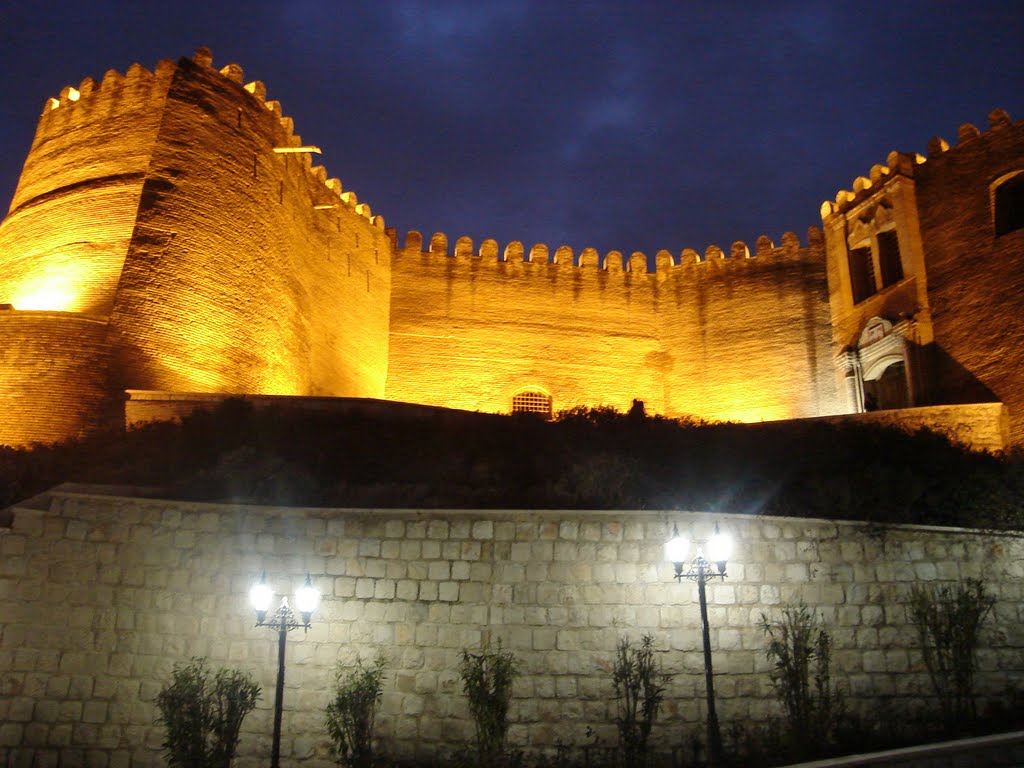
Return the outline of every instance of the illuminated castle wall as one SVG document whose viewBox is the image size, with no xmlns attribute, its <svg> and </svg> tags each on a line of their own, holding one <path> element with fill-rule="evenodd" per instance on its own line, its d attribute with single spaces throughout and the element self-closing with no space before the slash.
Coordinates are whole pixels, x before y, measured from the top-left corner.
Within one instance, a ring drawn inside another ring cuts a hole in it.
<svg viewBox="0 0 1024 768">
<path fill-rule="evenodd" d="M 657 254 L 650 272 L 646 256 L 483 242 L 409 233 L 402 239 L 311 161 L 291 123 L 259 82 L 245 84 L 239 66 L 214 69 L 208 50 L 190 59 L 161 62 L 152 74 L 138 65 L 64 91 L 46 105 L 7 219 L 0 226 L 0 304 L 12 307 L 0 312 L 0 443 L 47 441 L 81 433 L 120 416 L 124 390 L 366 397 L 507 413 L 516 394 L 527 390 L 549 397 L 553 409 L 604 404 L 626 409 L 635 397 L 660 414 L 748 421 L 859 412 L 903 386 L 907 395 L 897 406 L 1002 400 L 1012 405 L 1018 360 L 1010 353 L 990 377 L 970 338 L 955 342 L 958 314 L 975 309 L 973 294 L 958 292 L 956 259 L 991 236 L 987 198 L 961 227 L 947 218 L 967 214 L 943 180 L 958 173 L 956 192 L 980 183 L 989 196 L 993 178 L 977 182 L 979 163 L 1020 169 L 1022 125 L 1006 121 L 923 164 L 901 154 L 822 209 L 825 231 L 811 227 L 803 244 L 793 232 L 754 244 Z M 858 232 L 866 242 L 897 220 L 905 275 L 852 303 L 850 253 L 863 255 Z M 940 333 L 950 338 L 946 356 L 985 370 L 971 374 L 985 386 L 955 390 L 955 369 L 928 355 Z M 925 275 L 933 235 L 949 245 L 935 265 L 938 290 L 930 300 Z M 1021 232 L 1003 235 L 1000 270 L 1022 253 Z M 931 305 L 950 308 L 945 327 Z M 1020 292 L 1004 284 L 1010 307 Z"/>
<path fill-rule="evenodd" d="M 485 241 L 477 251 L 464 239 L 449 250 L 437 235 L 422 253 L 418 233 L 411 233 L 397 253 L 393 268 L 391 353 L 387 389 L 390 398 L 488 411 L 507 411 L 517 390 L 532 387 L 551 394 L 556 408 L 581 404 L 626 407 L 637 397 L 653 412 L 719 419 L 752 420 L 813 416 L 835 411 L 823 248 L 819 230 L 812 230 L 806 248 L 790 233 L 777 249 L 765 237 L 756 256 L 749 258 L 744 244 L 736 243 L 734 259 L 712 250 L 703 262 L 694 251 L 684 252 L 682 262 L 663 251 L 657 255 L 657 271 L 648 274 L 645 255 L 609 253 L 603 260 L 590 248 L 575 256 L 568 247 L 556 250 L 551 261 L 546 246 L 536 246 L 524 256 L 522 244 L 511 243 L 498 261 L 495 241 Z"/>
</svg>

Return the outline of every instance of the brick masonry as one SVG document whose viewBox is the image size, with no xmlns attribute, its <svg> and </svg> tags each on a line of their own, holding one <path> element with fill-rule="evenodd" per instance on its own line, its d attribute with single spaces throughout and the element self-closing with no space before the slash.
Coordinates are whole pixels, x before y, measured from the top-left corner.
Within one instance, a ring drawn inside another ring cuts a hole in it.
<svg viewBox="0 0 1024 768">
<path fill-rule="evenodd" d="M 124 391 L 364 398 L 505 413 L 522 390 L 550 399 L 554 409 L 605 405 L 627 410 L 637 398 L 654 414 L 743 422 L 826 416 L 868 410 L 867 388 L 888 370 L 899 384 L 882 408 L 1006 403 L 1010 443 L 1024 439 L 1022 290 L 1024 228 L 994 236 L 992 202 L 997 186 L 1022 170 L 1024 124 L 995 109 L 985 132 L 965 123 L 953 148 L 938 138 L 929 144 L 929 157 L 896 152 L 821 207 L 823 229 L 809 226 L 804 244 L 793 231 L 754 242 L 652 254 L 506 243 L 410 231 L 400 247 L 396 230 L 310 159 L 320 148 L 306 144 L 260 81 L 247 82 L 235 63 L 215 70 L 211 51 L 201 48 L 193 57 L 86 79 L 47 101 L 8 215 L 0 223 L 0 309 L 6 314 L 42 311 L 107 323 L 102 351 L 91 336 L 75 361 L 76 322 L 48 323 L 44 337 L 11 336 L 0 344 L 0 443 L 17 445 L 74 436 L 111 420 Z M 880 261 L 879 236 L 900 246 L 898 267 L 868 297 L 853 296 L 848 256 L 872 244 Z M 66 390 L 33 384 L 30 369 L 53 354 L 68 371 Z M 884 319 L 889 338 L 861 338 Z M 89 381 L 75 381 L 76 370 L 92 370 Z"/>
<path fill-rule="evenodd" d="M 245 594 L 264 568 L 275 589 L 290 593 L 308 573 L 325 596 L 308 635 L 296 630 L 289 638 L 282 756 L 315 767 L 332 765 L 322 724 L 336 662 L 384 651 L 390 664 L 378 725 L 382 743 L 392 754 L 432 756 L 470 741 L 472 729 L 457 670 L 460 649 L 500 641 L 524 661 L 512 708 L 512 743 L 533 751 L 586 742 L 589 727 L 606 743 L 614 743 L 614 706 L 609 672 L 617 639 L 654 633 L 660 658 L 673 677 L 657 737 L 672 745 L 702 735 L 704 696 L 696 586 L 673 581 L 671 565 L 662 562 L 662 545 L 674 522 L 703 541 L 718 520 L 738 541 L 727 579 L 708 586 L 720 718 L 725 726 L 762 722 L 775 713 L 759 620 L 800 599 L 817 609 L 834 634 L 836 677 L 854 710 L 874 710 L 882 700 L 898 711 L 924 708 L 930 690 L 906 607 L 911 585 L 983 577 L 999 599 L 984 637 L 979 688 L 994 697 L 1019 688 L 1024 665 L 1021 613 L 1024 543 L 1020 536 L 964 530 L 677 512 L 441 511 L 291 509 L 175 502 L 110 496 L 82 488 L 57 490 L 14 509 L 8 528 L 0 528 L 0 752 L 8 765 L 148 766 L 161 764 L 154 698 L 175 663 L 196 655 L 253 672 L 265 692 L 259 707 L 245 722 L 239 766 L 265 765 L 269 749 L 276 654 L 274 633 L 255 626 Z"/>
</svg>

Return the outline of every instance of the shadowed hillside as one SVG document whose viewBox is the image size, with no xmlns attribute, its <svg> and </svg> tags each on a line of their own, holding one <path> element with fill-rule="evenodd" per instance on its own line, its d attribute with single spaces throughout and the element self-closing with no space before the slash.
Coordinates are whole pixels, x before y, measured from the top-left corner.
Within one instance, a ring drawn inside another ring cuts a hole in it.
<svg viewBox="0 0 1024 768">
<path fill-rule="evenodd" d="M 228 401 L 215 410 L 197 412 L 176 423 L 163 423 L 30 450 L 0 449 L 0 505 L 5 506 L 64 481 L 156 486 L 168 497 L 300 506 L 460 508 L 677 509 L 1006 528 L 1020 527 L 1024 480 L 1021 456 L 973 453 L 927 430 L 912 435 L 868 425 L 837 425 L 815 422 L 748 425 L 683 422 L 603 409 L 565 411 L 555 421 L 476 414 L 410 419 L 350 414 L 311 414 L 272 408 L 256 411 L 243 401 Z"/>
</svg>

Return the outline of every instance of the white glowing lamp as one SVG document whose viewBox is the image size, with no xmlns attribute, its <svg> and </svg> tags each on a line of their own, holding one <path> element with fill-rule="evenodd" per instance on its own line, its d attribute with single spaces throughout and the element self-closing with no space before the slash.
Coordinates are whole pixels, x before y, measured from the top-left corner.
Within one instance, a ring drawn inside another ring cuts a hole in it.
<svg viewBox="0 0 1024 768">
<path fill-rule="evenodd" d="M 320 593 L 312 583 L 309 575 L 307 574 L 304 584 L 296 590 L 295 599 L 296 607 L 303 617 L 305 623 L 309 624 L 312 614 L 316 609 L 320 600 Z"/>
<path fill-rule="evenodd" d="M 726 563 L 732 555 L 733 543 L 731 536 L 720 531 L 716 522 L 715 530 L 713 535 L 707 544 L 708 560 L 716 563 L 718 568 L 721 573 L 725 573 Z"/>
<path fill-rule="evenodd" d="M 667 561 L 677 565 L 677 569 L 685 562 L 689 548 L 689 540 L 684 536 L 680 535 L 677 526 L 674 525 L 672 537 L 664 544 L 664 556 Z"/>
<path fill-rule="evenodd" d="M 266 583 L 265 571 L 256 583 L 250 589 L 249 594 L 250 604 L 257 613 L 258 621 L 262 623 L 265 616 L 270 607 L 273 597 L 273 591 Z"/>
</svg>

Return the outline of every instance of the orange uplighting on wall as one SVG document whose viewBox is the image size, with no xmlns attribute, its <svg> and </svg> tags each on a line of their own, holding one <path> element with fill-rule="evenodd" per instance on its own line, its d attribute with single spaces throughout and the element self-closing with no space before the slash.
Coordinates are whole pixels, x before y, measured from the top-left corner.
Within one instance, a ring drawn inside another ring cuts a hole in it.
<svg viewBox="0 0 1024 768">
<path fill-rule="evenodd" d="M 16 280 L 10 288 L 6 298 L 17 310 L 41 310 L 67 312 L 81 312 L 85 310 L 83 296 L 89 276 L 89 267 L 87 263 L 63 262 L 50 264 L 44 269 L 36 270 Z"/>
</svg>

